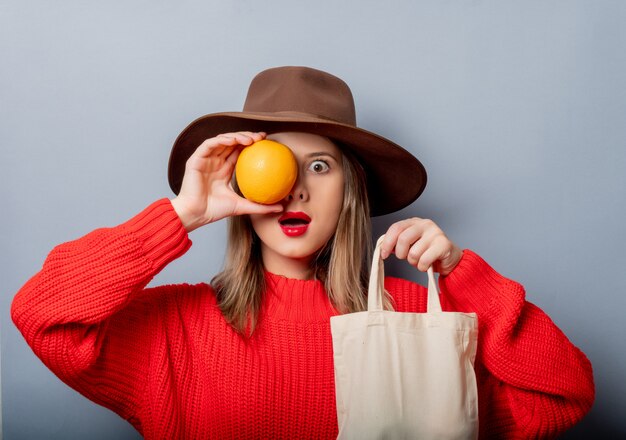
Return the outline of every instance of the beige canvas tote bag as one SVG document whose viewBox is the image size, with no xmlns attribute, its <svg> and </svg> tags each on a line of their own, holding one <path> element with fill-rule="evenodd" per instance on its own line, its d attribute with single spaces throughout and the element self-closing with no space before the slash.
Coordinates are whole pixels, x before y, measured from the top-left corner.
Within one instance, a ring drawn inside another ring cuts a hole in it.
<svg viewBox="0 0 626 440">
<path fill-rule="evenodd" d="M 428 268 L 428 301 L 426 313 L 400 313 L 382 309 L 384 270 L 383 261 L 380 257 L 380 246 L 384 235 L 378 241 L 375 249 L 369 284 L 367 311 L 330 317 L 333 347 L 339 439 L 476 439 L 478 435 L 478 418 L 477 389 L 474 368 L 478 329 L 476 313 L 442 312 L 439 296 L 432 268 Z"/>
</svg>

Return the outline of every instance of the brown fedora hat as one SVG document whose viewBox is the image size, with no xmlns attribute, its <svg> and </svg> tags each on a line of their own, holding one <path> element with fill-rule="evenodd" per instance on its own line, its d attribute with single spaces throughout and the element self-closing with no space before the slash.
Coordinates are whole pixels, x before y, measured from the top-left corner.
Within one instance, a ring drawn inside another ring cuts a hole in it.
<svg viewBox="0 0 626 440">
<path fill-rule="evenodd" d="M 352 94 L 347 84 L 337 77 L 322 71 L 306 67 L 285 66 L 265 70 L 253 77 L 242 112 L 212 113 L 196 119 L 181 132 L 174 143 L 169 159 L 168 178 L 170 186 L 175 194 L 179 194 L 184 174 L 186 161 L 202 142 L 221 133 L 239 131 L 262 131 L 269 134 L 286 131 L 297 131 L 322 135 L 338 142 L 340 147 L 348 149 L 358 160 L 366 172 L 368 191 L 372 216 L 387 214 L 407 206 L 419 197 L 426 185 L 426 171 L 422 164 L 410 153 L 398 145 L 383 137 L 356 126 L 355 106 Z"/>
</svg>

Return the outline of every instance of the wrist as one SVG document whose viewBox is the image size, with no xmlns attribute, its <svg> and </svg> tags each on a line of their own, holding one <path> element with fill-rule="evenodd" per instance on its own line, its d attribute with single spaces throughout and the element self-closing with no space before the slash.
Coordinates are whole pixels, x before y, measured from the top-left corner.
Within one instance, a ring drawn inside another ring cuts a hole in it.
<svg viewBox="0 0 626 440">
<path fill-rule="evenodd" d="M 189 211 L 183 201 L 177 197 L 170 199 L 170 201 L 174 209 L 186 231 L 189 233 L 198 228 L 204 225 L 200 218 Z"/>
</svg>

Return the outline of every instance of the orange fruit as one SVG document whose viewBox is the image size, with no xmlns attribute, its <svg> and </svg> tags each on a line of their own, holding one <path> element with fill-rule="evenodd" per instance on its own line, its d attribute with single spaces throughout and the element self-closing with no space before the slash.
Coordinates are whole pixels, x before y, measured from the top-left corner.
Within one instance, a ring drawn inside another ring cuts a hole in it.
<svg viewBox="0 0 626 440">
<path fill-rule="evenodd" d="M 256 142 L 242 150 L 236 163 L 235 172 L 237 183 L 244 197 L 254 202 L 264 204 L 273 204 L 285 198 L 291 190 L 297 178 L 298 166 L 294 155 L 288 147 L 275 141 L 265 139 Z"/>
</svg>

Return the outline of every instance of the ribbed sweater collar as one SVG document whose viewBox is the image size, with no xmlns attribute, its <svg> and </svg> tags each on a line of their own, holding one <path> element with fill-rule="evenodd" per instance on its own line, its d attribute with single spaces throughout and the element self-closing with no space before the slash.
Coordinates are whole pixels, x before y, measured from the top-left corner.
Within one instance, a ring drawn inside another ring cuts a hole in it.
<svg viewBox="0 0 626 440">
<path fill-rule="evenodd" d="M 301 322 L 329 322 L 329 317 L 338 314 L 331 303 L 322 282 L 317 280 L 302 280 L 289 278 L 265 271 L 266 284 L 267 288 L 263 301 L 263 311 L 265 319 Z"/>
</svg>

